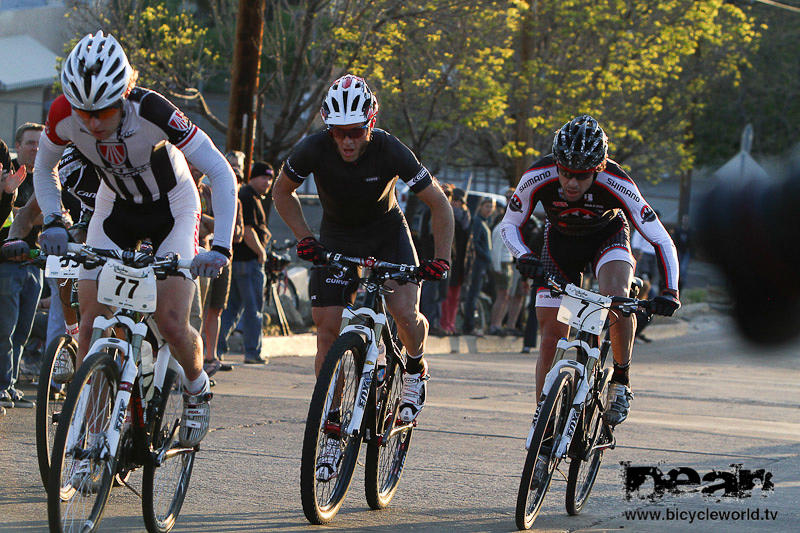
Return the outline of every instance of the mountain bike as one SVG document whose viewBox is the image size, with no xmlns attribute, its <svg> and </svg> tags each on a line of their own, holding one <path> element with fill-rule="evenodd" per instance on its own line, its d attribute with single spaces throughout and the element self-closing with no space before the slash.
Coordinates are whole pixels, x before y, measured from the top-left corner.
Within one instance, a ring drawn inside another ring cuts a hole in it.
<svg viewBox="0 0 800 533">
<path fill-rule="evenodd" d="M 48 486 L 47 480 L 50 467 L 50 460 L 54 436 L 65 397 L 64 389 L 71 376 L 59 378 L 60 384 L 53 379 L 57 359 L 62 356 L 63 364 L 69 366 L 74 371 L 78 347 L 77 340 L 67 334 L 62 334 L 51 341 L 42 357 L 37 393 L 36 414 L 36 447 L 40 474 L 45 490 Z M 48 256 L 45 265 L 45 277 L 73 281 L 77 279 L 79 264 L 66 257 Z M 73 282 L 70 305 L 77 306 L 77 286 Z"/>
<path fill-rule="evenodd" d="M 584 508 L 597 476 L 604 451 L 616 447 L 612 428 L 603 417 L 607 407 L 607 391 L 612 375 L 612 368 L 604 368 L 611 345 L 609 334 L 610 321 L 609 310 L 616 309 L 625 317 L 639 309 L 649 311 L 650 301 L 636 299 L 636 289 L 632 289 L 632 297 L 609 297 L 566 283 L 562 283 L 550 277 L 546 285 L 554 296 L 561 295 L 562 299 L 557 319 L 578 331 L 573 341 L 562 338 L 557 345 L 553 365 L 547 375 L 526 441 L 527 454 L 520 482 L 516 506 L 516 524 L 519 529 L 529 529 L 538 515 L 554 474 L 563 458 L 569 460 L 566 495 L 566 507 L 569 514 L 576 515 Z M 599 336 L 605 337 L 598 347 Z M 633 286 L 637 288 L 641 286 L 640 280 Z"/>
<path fill-rule="evenodd" d="M 341 333 L 328 352 L 318 376 L 308 412 L 302 452 L 300 485 L 303 509 L 308 520 L 314 524 L 323 524 L 331 521 L 339 511 L 352 479 L 362 441 L 367 445 L 365 469 L 365 490 L 367 502 L 372 509 L 381 509 L 388 506 L 398 488 L 416 422 L 406 423 L 398 418 L 406 353 L 396 335 L 396 327 L 386 311 L 385 296 L 393 291 L 384 285 L 391 280 L 401 283 L 420 282 L 418 267 L 380 261 L 373 258 L 354 258 L 328 252 L 328 262 L 343 274 L 351 268 L 366 267 L 370 272 L 358 280 L 365 290 L 363 305 L 357 309 L 349 305 L 343 310 Z M 339 458 L 330 465 L 320 466 L 320 458 L 332 456 Z"/>
<path fill-rule="evenodd" d="M 292 262 L 287 251 L 296 244 L 296 240 L 287 240 L 280 246 L 273 240 L 270 249 L 267 253 L 267 260 L 264 267 L 266 275 L 265 292 L 265 303 L 267 307 L 274 306 L 275 312 L 281 335 L 292 335 L 285 312 L 282 298 L 288 298 L 295 310 L 299 310 L 299 298 L 294 284 L 287 274 L 286 268 Z"/>
<path fill-rule="evenodd" d="M 106 250 L 71 244 L 67 255 L 87 268 L 102 267 L 98 280 L 98 302 L 118 308 L 110 318 L 99 316 L 94 321 L 90 350 L 70 382 L 56 430 L 48 480 L 48 517 L 51 531 L 94 531 L 98 527 L 115 475 L 122 478 L 133 469 L 143 465 L 142 506 L 147 531 L 168 533 L 174 525 L 187 492 L 197 449 L 180 446 L 178 439 L 182 410 L 181 385 L 184 371 L 171 355 L 152 318 L 156 308 L 156 280 L 184 274 L 178 270 L 190 267 L 191 260 L 180 260 L 176 254 L 161 259 L 142 252 Z M 106 331 L 123 331 L 123 338 L 107 337 Z"/>
</svg>

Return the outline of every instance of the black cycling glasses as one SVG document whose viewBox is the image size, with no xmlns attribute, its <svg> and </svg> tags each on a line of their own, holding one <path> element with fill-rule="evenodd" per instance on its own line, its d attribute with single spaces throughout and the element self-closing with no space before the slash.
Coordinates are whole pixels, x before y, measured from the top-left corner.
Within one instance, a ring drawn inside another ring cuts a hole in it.
<svg viewBox="0 0 800 533">
<path fill-rule="evenodd" d="M 346 138 L 357 140 L 365 136 L 369 126 L 366 124 L 362 126 L 347 128 L 342 128 L 335 126 L 330 127 L 328 130 L 333 137 L 339 140 Z"/>
<path fill-rule="evenodd" d="M 595 169 L 589 170 L 585 170 L 577 171 L 569 169 L 558 163 L 557 162 L 557 166 L 559 174 L 568 180 L 573 178 L 579 181 L 583 181 L 588 179 L 593 178 L 596 173 Z"/>
</svg>

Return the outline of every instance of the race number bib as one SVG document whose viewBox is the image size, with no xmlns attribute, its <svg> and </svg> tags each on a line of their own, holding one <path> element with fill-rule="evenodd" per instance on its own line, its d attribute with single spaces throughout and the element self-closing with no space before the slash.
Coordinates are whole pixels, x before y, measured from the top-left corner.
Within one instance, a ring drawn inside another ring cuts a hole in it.
<svg viewBox="0 0 800 533">
<path fill-rule="evenodd" d="M 79 264 L 68 257 L 51 255 L 48 255 L 46 260 L 45 277 L 59 279 L 76 279 L 78 276 Z"/>
<path fill-rule="evenodd" d="M 152 269 L 148 268 L 137 269 L 116 262 L 108 261 L 99 274 L 97 298 L 100 303 L 134 311 L 150 313 L 155 311 L 157 302 L 156 279 Z"/>
<path fill-rule="evenodd" d="M 563 295 L 557 318 L 561 322 L 567 324 L 580 330 L 589 332 L 595 334 L 601 334 L 608 313 L 608 309 L 602 305 L 596 303 L 584 301 L 567 295 Z M 612 299 L 607 297 L 605 305 L 610 305 Z"/>
</svg>

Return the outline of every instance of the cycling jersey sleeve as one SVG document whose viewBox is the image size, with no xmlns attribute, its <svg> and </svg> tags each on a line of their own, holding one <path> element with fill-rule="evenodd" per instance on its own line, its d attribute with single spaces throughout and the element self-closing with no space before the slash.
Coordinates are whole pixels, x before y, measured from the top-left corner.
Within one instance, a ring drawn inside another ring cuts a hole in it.
<svg viewBox="0 0 800 533">
<path fill-rule="evenodd" d="M 432 183 L 432 178 L 428 170 L 419 161 L 413 152 L 403 143 L 393 135 L 386 133 L 386 142 L 388 146 L 388 151 L 391 156 L 384 159 L 385 163 L 393 165 L 389 172 L 396 172 L 397 176 L 407 184 L 413 193 L 418 193 L 424 189 Z"/>
<path fill-rule="evenodd" d="M 615 168 L 617 173 L 612 173 L 607 170 L 599 174 L 596 183 L 610 192 L 619 202 L 628 219 L 648 242 L 652 244 L 657 258 L 660 272 L 667 288 L 678 291 L 678 285 L 679 265 L 676 248 L 670 236 L 653 210 L 646 202 L 638 188 L 622 169 Z"/>
<path fill-rule="evenodd" d="M 203 130 L 197 129 L 195 136 L 196 140 L 192 142 L 193 151 L 184 151 L 186 158 L 196 167 L 208 177 L 211 183 L 212 201 L 215 216 L 214 229 L 214 237 L 212 248 L 225 253 L 230 257 L 231 252 L 234 220 L 236 215 L 236 183 L 234 174 L 230 165 Z"/>
<path fill-rule="evenodd" d="M 319 154 L 319 148 L 315 148 L 314 143 L 318 136 L 308 136 L 297 144 L 285 161 L 283 168 L 283 172 L 293 181 L 297 183 L 303 183 L 313 171 L 315 159 L 314 154 Z"/>
<path fill-rule="evenodd" d="M 187 118 L 181 110 L 160 94 L 154 91 L 138 88 L 134 90 L 144 91 L 144 94 L 141 99 L 140 116 L 158 126 L 164 133 L 169 142 L 186 153 L 186 150 L 194 151 L 202 139 L 197 137 L 202 131 Z"/>
<path fill-rule="evenodd" d="M 61 215 L 61 190 L 57 168 L 64 146 L 54 143 L 44 131 L 40 138 L 37 154 L 35 159 L 33 176 L 35 196 L 41 210 L 45 216 L 52 214 Z"/>
<path fill-rule="evenodd" d="M 526 245 L 521 231 L 530 217 L 538 201 L 535 194 L 540 188 L 554 179 L 550 174 L 542 174 L 543 163 L 537 162 L 522 176 L 517 187 L 508 204 L 505 215 L 499 225 L 502 239 L 506 246 L 516 259 L 533 251 Z"/>
</svg>

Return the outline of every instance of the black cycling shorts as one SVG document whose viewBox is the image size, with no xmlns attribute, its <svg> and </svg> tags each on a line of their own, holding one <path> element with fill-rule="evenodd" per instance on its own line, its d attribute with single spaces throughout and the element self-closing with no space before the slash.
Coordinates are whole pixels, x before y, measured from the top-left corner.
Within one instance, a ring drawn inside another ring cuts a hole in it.
<svg viewBox="0 0 800 533">
<path fill-rule="evenodd" d="M 547 273 L 565 279 L 574 284 L 580 284 L 582 274 L 589 265 L 596 276 L 600 266 L 611 260 L 623 260 L 634 265 L 630 247 L 630 232 L 627 220 L 620 213 L 610 223 L 600 230 L 594 233 L 586 235 L 567 235 L 553 228 L 549 221 L 545 225 L 544 245 L 541 256 L 541 260 Z"/>
<path fill-rule="evenodd" d="M 332 228 L 323 224 L 320 241 L 327 250 L 352 257 L 370 257 L 398 264 L 418 265 L 417 254 L 411 238 L 410 230 L 404 218 L 389 220 L 365 227 L 353 228 Z M 342 274 L 338 269 L 324 265 L 312 267 L 309 282 L 309 293 L 313 307 L 345 306 L 353 302 L 358 285 L 358 272 L 351 268 L 347 274 Z"/>
</svg>

